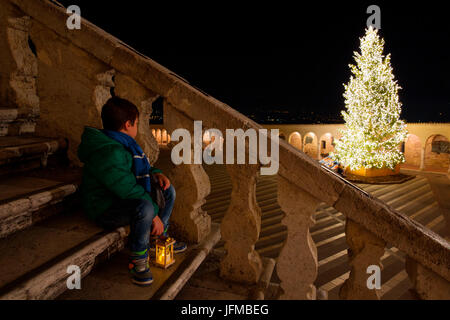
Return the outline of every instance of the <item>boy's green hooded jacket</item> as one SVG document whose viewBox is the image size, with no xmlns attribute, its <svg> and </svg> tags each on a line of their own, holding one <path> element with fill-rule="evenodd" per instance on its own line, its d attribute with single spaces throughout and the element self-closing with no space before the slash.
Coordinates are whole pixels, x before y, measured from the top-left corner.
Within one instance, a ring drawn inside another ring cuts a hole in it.
<svg viewBox="0 0 450 320">
<path fill-rule="evenodd" d="M 89 217 L 94 219 L 101 215 L 119 199 L 144 199 L 152 201 L 157 216 L 159 208 L 142 186 L 138 184 L 132 170 L 132 155 L 123 145 L 107 136 L 98 129 L 91 127 L 85 127 L 78 150 L 78 156 L 80 161 L 84 163 L 82 184 L 81 185 L 81 194 L 83 207 Z M 158 169 L 152 167 L 151 172 L 153 173 L 162 172 Z"/>
</svg>

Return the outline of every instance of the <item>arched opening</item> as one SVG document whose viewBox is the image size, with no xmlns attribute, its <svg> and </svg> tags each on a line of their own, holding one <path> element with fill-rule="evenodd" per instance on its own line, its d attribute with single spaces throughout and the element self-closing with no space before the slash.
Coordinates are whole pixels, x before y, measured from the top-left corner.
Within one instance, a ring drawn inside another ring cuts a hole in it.
<svg viewBox="0 0 450 320">
<path fill-rule="evenodd" d="M 311 132 L 310 132 L 305 135 L 303 143 L 303 152 L 311 157 L 315 159 L 317 158 L 317 138 L 315 134 Z"/>
<path fill-rule="evenodd" d="M 151 132 L 154 138 L 156 139 L 156 130 L 154 129 L 152 129 Z"/>
<path fill-rule="evenodd" d="M 296 132 L 293 132 L 289 137 L 288 141 L 289 143 L 290 144 L 299 150 L 302 150 L 302 139 L 300 133 Z"/>
<path fill-rule="evenodd" d="M 323 158 L 328 157 L 330 152 L 332 152 L 334 149 L 334 145 L 333 143 L 334 139 L 331 133 L 325 133 L 320 139 L 320 145 L 319 143 L 320 151 L 320 157 Z"/>
<path fill-rule="evenodd" d="M 424 169 L 427 171 L 448 172 L 449 167 L 450 163 L 449 154 L 447 153 L 442 153 L 438 154 L 438 153 L 432 151 L 433 142 L 443 141 L 448 142 L 447 138 L 441 135 L 433 135 L 427 139 L 425 147 L 425 156 Z"/>
<path fill-rule="evenodd" d="M 403 165 L 404 168 L 419 169 L 420 168 L 421 158 L 421 142 L 419 137 L 413 134 L 408 134 L 407 138 L 404 144 L 404 150 L 405 162 Z"/>
</svg>

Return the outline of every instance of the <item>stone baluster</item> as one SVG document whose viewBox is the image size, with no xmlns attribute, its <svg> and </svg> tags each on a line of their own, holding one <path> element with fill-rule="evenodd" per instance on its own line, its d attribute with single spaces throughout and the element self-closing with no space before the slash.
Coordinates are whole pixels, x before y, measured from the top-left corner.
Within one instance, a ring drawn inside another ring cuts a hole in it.
<svg viewBox="0 0 450 320">
<path fill-rule="evenodd" d="M 380 290 L 376 289 L 369 289 L 367 282 L 372 273 L 368 273 L 368 267 L 374 265 L 383 268 L 380 260 L 384 253 L 386 244 L 383 240 L 376 236 L 354 221 L 347 219 L 345 229 L 347 242 L 349 246 L 348 252 L 349 262 L 351 269 L 349 278 L 345 281 L 340 290 L 339 295 L 341 299 L 352 300 L 380 300 Z"/>
<path fill-rule="evenodd" d="M 287 239 L 278 259 L 277 266 L 277 273 L 281 281 L 281 287 L 283 292 L 279 299 L 286 300 L 316 300 L 316 289 L 313 283 L 317 277 L 318 269 L 317 249 L 310 235 L 309 228 L 315 223 L 314 214 L 318 205 L 321 201 L 289 181 L 279 174 L 278 179 L 278 201 L 281 208 L 286 214 L 281 223 L 288 227 Z"/>
<path fill-rule="evenodd" d="M 406 265 L 405 263 L 406 270 L 410 279 L 413 284 L 414 290 L 420 299 L 429 300 L 450 300 L 450 282 L 440 276 L 422 265 L 416 261 L 409 257 L 406 257 Z"/>
<path fill-rule="evenodd" d="M 317 147 L 317 160 L 321 160 L 321 142 L 322 141 L 318 140 Z"/>
<path fill-rule="evenodd" d="M 167 175 L 176 189 L 176 199 L 170 223 L 170 233 L 175 235 L 179 239 L 190 242 L 198 243 L 205 239 L 209 234 L 211 230 L 211 217 L 200 207 L 205 203 L 205 199 L 210 192 L 210 182 L 208 177 L 201 164 L 185 164 L 173 165 L 170 155 L 165 160 L 168 166 Z M 172 133 L 174 129 L 184 128 L 193 133 L 193 120 L 181 113 L 167 101 L 164 101 L 164 125 L 168 132 Z M 174 146 L 170 144 L 168 146 L 170 150 Z"/>
<path fill-rule="evenodd" d="M 193 165 L 182 164 L 175 167 L 168 175 L 176 189 L 176 199 L 171 221 L 171 233 L 175 233 L 179 239 L 193 243 L 198 243 L 205 239 L 209 234 L 211 229 L 211 219 L 207 212 L 203 211 L 201 207 L 205 202 L 205 199 L 210 192 L 210 184 L 208 176 L 201 165 Z"/>
<path fill-rule="evenodd" d="M 222 278 L 245 283 L 256 283 L 259 279 L 262 272 L 262 262 L 260 256 L 255 250 L 255 244 L 259 237 L 261 225 L 261 210 L 258 205 L 256 199 L 256 180 L 259 173 L 259 165 L 227 165 L 227 170 L 230 176 L 232 184 L 231 201 L 221 225 L 221 230 L 222 238 L 225 242 L 226 255 L 221 262 L 220 274 Z"/>
</svg>

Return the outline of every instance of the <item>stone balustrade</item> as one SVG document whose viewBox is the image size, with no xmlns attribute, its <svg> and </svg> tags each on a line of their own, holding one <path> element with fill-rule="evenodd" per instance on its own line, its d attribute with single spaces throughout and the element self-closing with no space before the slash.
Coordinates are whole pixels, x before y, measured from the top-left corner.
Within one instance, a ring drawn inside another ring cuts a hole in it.
<svg viewBox="0 0 450 320">
<path fill-rule="evenodd" d="M 309 229 L 315 222 L 313 217 L 317 207 L 321 201 L 304 190 L 293 184 L 287 179 L 280 174 L 278 182 L 278 199 L 281 207 L 286 214 L 282 222 L 288 229 L 288 233 L 286 243 L 282 250 L 278 259 L 277 268 L 278 275 L 281 280 L 281 287 L 284 291 L 280 299 L 315 299 L 316 295 L 316 289 L 313 284 L 317 276 L 318 270 L 317 249 L 310 235 Z"/>
<path fill-rule="evenodd" d="M 205 198 L 210 192 L 210 183 L 208 177 L 201 164 L 181 164 L 176 166 L 172 165 L 169 176 L 177 191 L 177 198 L 171 220 L 171 230 L 175 232 L 178 238 L 191 242 L 198 243 L 205 239 L 209 235 L 211 228 L 211 217 L 200 208 L 205 202 Z M 172 105 L 168 102 L 164 100 L 164 108 L 165 126 L 171 132 L 180 127 L 186 129 L 192 133 L 193 131 L 193 119 L 180 112 Z M 193 154 L 190 155 L 192 160 Z"/>
<path fill-rule="evenodd" d="M 361 300 L 376 300 L 380 299 L 380 289 L 369 288 L 367 284 L 368 276 L 367 270 L 371 266 L 378 266 L 381 271 L 382 265 L 380 259 L 384 255 L 386 243 L 381 239 L 354 221 L 347 219 L 345 227 L 346 238 L 349 245 L 348 253 L 351 269 L 349 278 L 345 281 L 340 290 L 339 294 L 341 299 Z"/>
<path fill-rule="evenodd" d="M 379 265 L 386 242 L 405 252 L 408 257 L 407 269 L 420 298 L 450 298 L 450 243 L 328 170 L 320 166 L 317 162 L 284 141 L 279 142 L 278 202 L 286 215 L 282 221 L 288 228 L 288 236 L 277 263 L 277 270 L 283 292 L 281 299 L 316 299 L 314 283 L 318 270 L 317 250 L 309 232 L 309 227 L 314 224 L 313 214 L 319 203 L 323 202 L 343 213 L 347 220 L 346 231 L 351 269 L 350 276 L 341 289 L 341 297 L 345 299 L 379 299 L 379 292 L 367 290 L 367 265 Z M 220 129 L 224 133 L 226 128 L 258 129 L 262 127 L 225 104 L 193 87 L 185 80 L 91 24 L 83 21 L 81 30 L 70 31 L 64 26 L 67 15 L 63 9 L 47 1 L 25 0 L 1 0 L 2 5 L 12 4 L 32 19 L 31 36 L 36 38 L 38 61 L 45 71 L 37 77 L 43 83 L 54 81 L 55 73 L 51 65 L 58 62 L 50 59 L 44 46 L 67 47 L 77 52 L 84 64 L 78 71 L 87 73 L 86 86 L 73 92 L 83 104 L 77 105 L 75 99 L 68 101 L 64 110 L 57 109 L 46 96 L 41 97 L 41 114 L 50 113 L 52 118 L 59 120 L 57 124 L 46 123 L 54 133 L 68 137 L 72 148 L 78 145 L 82 128 L 79 123 L 98 125 L 99 113 L 91 99 L 93 95 L 102 100 L 109 89 L 97 88 L 105 78 L 103 86 L 112 89 L 110 82 L 114 80 L 114 94 L 130 99 L 148 114 L 150 102 L 157 97 L 164 97 L 164 126 L 171 132 L 177 128 L 185 128 L 192 133 L 194 120 L 202 120 L 204 127 Z M 232 200 L 221 226 L 222 237 L 225 241 L 226 254 L 221 264 L 221 276 L 227 279 L 248 283 L 257 283 L 262 272 L 261 259 L 254 249 L 261 227 L 261 211 L 256 202 L 255 189 L 260 165 L 247 165 L 229 164 L 226 168 L 232 180 Z M 210 229 L 210 217 L 200 209 L 210 189 L 208 179 L 200 164 L 182 164 L 173 170 L 170 177 L 177 186 L 177 204 L 173 224 L 186 239 L 197 243 L 206 237 Z M 147 150 L 156 150 L 157 144 L 149 129 L 143 128 L 141 140 L 148 144 Z M 109 70 L 114 70 L 114 77 L 109 78 L 98 77 Z M 59 63 L 58 68 L 65 70 L 75 67 Z M 66 51 L 60 59 L 68 59 L 72 55 Z M 61 78 L 62 84 L 69 87 L 68 79 Z M 46 90 L 61 90 L 61 85 Z M 52 95 L 51 91 L 43 90 L 43 94 Z M 442 288 L 438 295 L 435 288 Z M 33 28 L 39 28 L 39 32 L 33 32 Z M 89 100 L 93 108 L 87 108 Z M 72 150 L 72 160 L 76 161 Z"/>
</svg>

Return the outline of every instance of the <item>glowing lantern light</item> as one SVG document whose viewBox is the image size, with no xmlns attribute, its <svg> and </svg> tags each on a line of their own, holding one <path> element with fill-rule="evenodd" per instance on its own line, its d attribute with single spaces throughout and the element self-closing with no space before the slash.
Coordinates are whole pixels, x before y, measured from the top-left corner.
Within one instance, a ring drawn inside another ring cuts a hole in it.
<svg viewBox="0 0 450 320">
<path fill-rule="evenodd" d="M 156 255 L 155 264 L 158 266 L 166 269 L 174 263 L 175 263 L 173 246 L 175 242 L 176 241 L 172 238 L 168 237 L 160 237 L 156 242 Z"/>
</svg>

